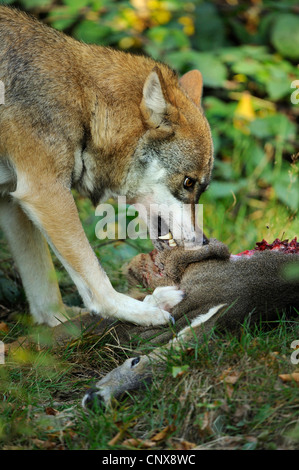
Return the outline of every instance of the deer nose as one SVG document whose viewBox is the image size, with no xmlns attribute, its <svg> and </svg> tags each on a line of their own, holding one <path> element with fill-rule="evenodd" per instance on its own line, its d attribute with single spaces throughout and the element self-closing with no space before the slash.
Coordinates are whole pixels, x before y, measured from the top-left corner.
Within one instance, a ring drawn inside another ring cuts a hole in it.
<svg viewBox="0 0 299 470">
<path fill-rule="evenodd" d="M 86 393 L 83 398 L 82 403 L 82 407 L 85 408 L 90 409 L 94 411 L 105 408 L 105 403 L 103 399 L 99 394 L 99 390 L 95 388 L 90 388 Z"/>
<path fill-rule="evenodd" d="M 208 245 L 209 244 L 209 240 L 205 235 L 203 232 L 203 242 L 202 240 L 203 245 Z"/>
</svg>

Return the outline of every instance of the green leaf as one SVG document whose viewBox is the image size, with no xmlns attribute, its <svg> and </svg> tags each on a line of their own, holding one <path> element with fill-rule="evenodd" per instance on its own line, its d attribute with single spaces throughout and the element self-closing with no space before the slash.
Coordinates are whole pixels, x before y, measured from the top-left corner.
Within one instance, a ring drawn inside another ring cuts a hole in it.
<svg viewBox="0 0 299 470">
<path fill-rule="evenodd" d="M 189 369 L 189 365 L 184 365 L 182 366 L 173 366 L 172 369 L 172 376 L 175 378 L 179 375 L 185 372 Z"/>
<path fill-rule="evenodd" d="M 271 99 L 275 101 L 280 99 L 289 94 L 290 92 L 290 87 L 288 82 L 286 81 L 275 80 L 271 80 L 267 83 L 266 87 L 268 94 L 270 98 Z"/>
<path fill-rule="evenodd" d="M 296 131 L 296 126 L 283 114 L 275 114 L 277 115 L 268 116 L 264 118 L 260 118 L 256 119 L 250 123 L 250 128 L 252 135 L 261 138 L 266 138 L 274 136 L 280 136 L 283 140 L 290 139 L 295 139 Z"/>
<path fill-rule="evenodd" d="M 84 20 L 74 29 L 74 34 L 76 38 L 87 43 L 106 44 L 106 39 L 111 33 L 111 28 L 105 25 L 102 25 L 96 22 L 88 20 Z"/>
<path fill-rule="evenodd" d="M 292 14 L 281 14 L 277 19 L 273 27 L 271 37 L 271 41 L 273 45 L 276 49 L 282 56 L 287 57 L 293 59 L 299 59 L 299 17 Z"/>
<path fill-rule="evenodd" d="M 201 71 L 203 78 L 204 85 L 212 87 L 219 87 L 223 86 L 225 81 L 227 77 L 227 70 L 225 66 L 218 58 L 211 54 L 205 53 L 199 53 L 194 56 L 194 60 L 193 65 Z"/>
<path fill-rule="evenodd" d="M 263 65 L 259 62 L 258 61 L 251 58 L 250 58 L 236 62 L 232 67 L 232 70 L 236 73 L 253 76 L 259 72 L 264 69 L 264 65 Z"/>
<path fill-rule="evenodd" d="M 71 11 L 70 12 L 68 8 L 56 8 L 58 9 L 53 9 L 49 14 L 49 19 L 51 23 L 51 24 L 54 28 L 59 30 L 62 31 L 68 28 L 74 24 L 78 16 L 77 14 Z"/>
<path fill-rule="evenodd" d="M 77 11 L 89 5 L 90 4 L 90 0 L 64 0 L 64 4 Z"/>
<path fill-rule="evenodd" d="M 218 54 L 222 61 L 232 64 L 238 61 L 244 61 L 250 59 L 257 61 L 264 62 L 271 60 L 273 56 L 269 52 L 267 46 L 261 46 L 243 45 L 239 47 L 230 47 L 224 48 L 218 51 Z"/>
<path fill-rule="evenodd" d="M 283 172 L 280 176 L 279 180 L 276 181 L 273 186 L 276 194 L 279 200 L 285 204 L 286 206 L 295 211 L 299 208 L 299 186 L 298 179 L 295 183 L 291 184 L 287 173 Z"/>
<path fill-rule="evenodd" d="M 205 53 L 201 53 L 194 51 L 184 51 L 180 52 L 169 53 L 167 56 L 167 61 L 172 67 L 181 69 L 182 70 L 191 68 L 195 68 L 201 71 L 203 77 L 203 81 L 205 86 L 214 87 L 222 87 L 227 77 L 227 70 L 226 66 L 222 63 L 220 59 L 213 54 Z"/>
<path fill-rule="evenodd" d="M 233 111 L 231 104 L 229 104 L 213 96 L 207 96 L 204 100 L 204 106 L 206 109 L 207 115 L 211 116 L 209 117 L 215 116 L 224 117 L 228 117 Z"/>
<path fill-rule="evenodd" d="M 22 0 L 21 3 L 24 7 L 24 8 L 29 10 L 36 7 L 42 7 L 50 5 L 52 2 L 52 0 Z"/>
<path fill-rule="evenodd" d="M 211 184 L 209 189 L 209 193 L 211 197 L 218 199 L 220 199 L 228 196 L 232 196 L 232 193 L 236 194 L 243 188 L 247 186 L 247 180 L 241 179 L 243 180 L 237 181 L 239 182 L 225 181 L 218 181 L 214 180 Z"/>
<path fill-rule="evenodd" d="M 147 32 L 147 36 L 150 41 L 146 47 L 146 51 L 153 57 L 157 59 L 161 59 L 162 54 L 168 51 L 172 51 L 184 48 L 187 48 L 191 45 L 188 38 L 181 29 L 170 27 L 161 26 L 157 26 L 152 28 Z"/>
<path fill-rule="evenodd" d="M 225 29 L 223 20 L 219 14 L 215 5 L 206 2 L 197 6 L 195 12 L 195 34 L 192 39 L 192 42 L 195 49 L 203 51 L 209 51 L 224 46 L 225 40 Z"/>
</svg>

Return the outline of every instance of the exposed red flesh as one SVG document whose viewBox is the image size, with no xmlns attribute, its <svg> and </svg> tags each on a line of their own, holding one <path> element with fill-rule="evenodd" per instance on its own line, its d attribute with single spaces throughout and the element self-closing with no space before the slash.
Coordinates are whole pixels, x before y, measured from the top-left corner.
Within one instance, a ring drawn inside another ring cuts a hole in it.
<svg viewBox="0 0 299 470">
<path fill-rule="evenodd" d="M 277 251 L 289 254 L 299 253 L 299 242 L 297 242 L 297 237 L 295 237 L 290 243 L 287 239 L 282 241 L 276 238 L 271 245 L 264 239 L 260 242 L 255 243 L 257 246 L 253 249 L 244 251 L 234 256 L 244 256 L 242 255 L 250 256 L 259 251 L 266 251 L 264 250 L 273 251 Z"/>
</svg>

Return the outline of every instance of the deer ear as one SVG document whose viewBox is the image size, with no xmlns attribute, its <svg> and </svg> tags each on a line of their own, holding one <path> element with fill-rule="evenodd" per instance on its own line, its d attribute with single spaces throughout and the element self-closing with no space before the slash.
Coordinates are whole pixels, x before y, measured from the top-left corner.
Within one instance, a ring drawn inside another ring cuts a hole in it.
<svg viewBox="0 0 299 470">
<path fill-rule="evenodd" d="M 143 90 L 143 98 L 141 104 L 141 110 L 146 122 L 152 127 L 157 128 L 162 125 L 165 127 L 168 127 L 164 120 L 167 113 L 168 103 L 167 103 L 165 86 L 163 78 L 159 68 L 156 65 L 147 78 L 144 85 Z"/>
<path fill-rule="evenodd" d="M 186 91 L 188 95 L 194 103 L 198 106 L 200 106 L 203 84 L 202 73 L 197 70 L 192 70 L 183 75 L 180 79 L 179 82 L 182 88 Z"/>
</svg>

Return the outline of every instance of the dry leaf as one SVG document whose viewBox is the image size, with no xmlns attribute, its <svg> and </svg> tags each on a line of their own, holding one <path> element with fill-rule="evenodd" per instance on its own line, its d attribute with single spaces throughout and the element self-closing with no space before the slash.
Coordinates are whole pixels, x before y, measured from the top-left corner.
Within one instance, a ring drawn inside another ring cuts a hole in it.
<svg viewBox="0 0 299 470">
<path fill-rule="evenodd" d="M 197 444 L 187 441 L 183 440 L 179 442 L 173 444 L 173 447 L 177 450 L 190 450 L 194 448 Z"/>
<path fill-rule="evenodd" d="M 45 410 L 46 414 L 49 415 L 55 416 L 60 413 L 59 412 L 59 411 L 51 407 L 46 407 Z"/>
<path fill-rule="evenodd" d="M 226 389 L 227 394 L 229 398 L 231 398 L 234 390 L 233 385 L 237 382 L 241 375 L 241 373 L 237 371 L 233 371 L 231 368 L 224 370 L 220 377 L 220 380 L 224 382 Z"/>
<path fill-rule="evenodd" d="M 206 411 L 203 416 L 203 419 L 200 425 L 199 426 L 199 433 L 201 437 L 209 436 L 213 434 L 212 424 L 215 414 L 214 416 L 214 412 L 210 411 Z"/>
<path fill-rule="evenodd" d="M 116 444 L 123 435 L 124 433 L 124 431 L 121 431 L 117 433 L 108 443 L 108 444 L 112 446 Z"/>
<path fill-rule="evenodd" d="M 226 375 L 225 376 L 225 372 L 222 374 L 221 378 L 225 383 L 233 385 L 237 382 L 241 374 L 239 372 L 233 371 Z"/>
<path fill-rule="evenodd" d="M 283 374 L 279 375 L 279 378 L 284 382 L 289 382 L 294 381 L 298 383 L 299 383 L 299 372 L 293 372 L 295 373 L 287 374 Z"/>
<path fill-rule="evenodd" d="M 156 446 L 155 442 L 152 441 L 147 439 L 148 440 L 144 440 L 135 438 L 129 438 L 131 439 L 127 439 L 121 444 L 123 445 L 135 448 L 142 449 L 146 449 L 151 448 Z"/>
<path fill-rule="evenodd" d="M 41 449 L 49 450 L 54 448 L 55 446 L 56 448 L 56 443 L 52 441 L 47 440 L 45 441 L 38 439 L 33 439 L 32 441 L 36 446 L 37 447 Z"/>
<path fill-rule="evenodd" d="M 230 384 L 226 384 L 226 392 L 229 398 L 233 398 L 232 397 L 234 390 L 233 386 Z"/>
<path fill-rule="evenodd" d="M 247 415 L 251 408 L 250 405 L 246 404 L 242 404 L 244 405 L 239 405 L 236 409 L 236 410 L 233 416 L 234 416 L 234 419 L 238 420 L 246 418 Z"/>
<path fill-rule="evenodd" d="M 9 329 L 8 325 L 4 322 L 0 322 L 0 331 L 7 333 L 8 333 Z"/>
<path fill-rule="evenodd" d="M 151 439 L 151 441 L 157 442 L 163 440 L 164 440 L 172 433 L 176 430 L 176 426 L 173 424 L 166 426 L 163 430 L 154 435 Z"/>
</svg>

